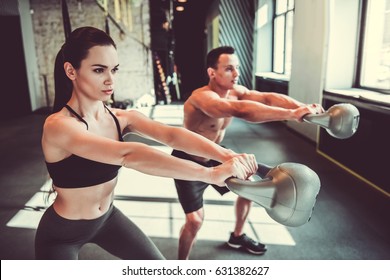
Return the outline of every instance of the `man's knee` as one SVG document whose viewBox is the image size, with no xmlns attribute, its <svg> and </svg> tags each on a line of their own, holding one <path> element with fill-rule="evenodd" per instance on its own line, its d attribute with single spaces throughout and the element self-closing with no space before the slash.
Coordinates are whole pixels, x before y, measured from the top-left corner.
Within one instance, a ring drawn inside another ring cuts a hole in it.
<svg viewBox="0 0 390 280">
<path fill-rule="evenodd" d="M 199 231 L 203 223 L 204 217 L 202 209 L 199 210 L 188 214 L 186 214 L 186 228 L 192 232 L 196 232 L 195 233 Z"/>
</svg>

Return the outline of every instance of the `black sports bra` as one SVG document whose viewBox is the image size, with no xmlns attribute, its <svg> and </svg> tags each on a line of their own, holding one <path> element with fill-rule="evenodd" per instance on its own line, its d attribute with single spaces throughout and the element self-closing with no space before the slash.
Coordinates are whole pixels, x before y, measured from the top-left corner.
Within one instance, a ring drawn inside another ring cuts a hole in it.
<svg viewBox="0 0 390 280">
<path fill-rule="evenodd" d="M 57 162 L 50 163 L 46 162 L 47 169 L 54 185 L 63 188 L 81 188 L 95 185 L 103 183 L 113 179 L 118 175 L 118 171 L 122 166 L 107 164 L 91 160 L 73 154 L 70 156 Z M 118 131 L 119 141 L 123 141 L 119 123 L 118 120 L 112 112 L 105 106 L 105 107 L 114 119 Z M 88 123 L 68 105 L 64 106 L 76 117 L 81 121 L 86 124 L 88 131 Z"/>
</svg>

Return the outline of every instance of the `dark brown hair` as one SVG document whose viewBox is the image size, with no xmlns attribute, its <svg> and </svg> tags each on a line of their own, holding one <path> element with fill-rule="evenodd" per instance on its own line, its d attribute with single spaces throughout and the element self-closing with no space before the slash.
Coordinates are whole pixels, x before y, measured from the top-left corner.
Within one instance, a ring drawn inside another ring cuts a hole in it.
<svg viewBox="0 0 390 280">
<path fill-rule="evenodd" d="M 70 99 L 73 87 L 72 83 L 66 75 L 63 66 L 65 62 L 71 63 L 76 70 L 80 68 L 82 60 L 86 58 L 90 49 L 95 46 L 108 46 L 113 45 L 116 49 L 116 44 L 108 34 L 101 30 L 93 27 L 88 26 L 86 27 L 81 27 L 74 30 L 69 36 L 59 51 L 56 57 L 54 73 L 55 89 L 55 98 L 53 108 L 53 113 L 60 111 Z"/>
<path fill-rule="evenodd" d="M 208 68 L 210 67 L 216 69 L 217 67 L 218 60 L 221 54 L 233 54 L 235 53 L 235 49 L 233 47 L 229 46 L 222 46 L 212 50 L 207 54 L 206 63 L 206 67 Z"/>
</svg>

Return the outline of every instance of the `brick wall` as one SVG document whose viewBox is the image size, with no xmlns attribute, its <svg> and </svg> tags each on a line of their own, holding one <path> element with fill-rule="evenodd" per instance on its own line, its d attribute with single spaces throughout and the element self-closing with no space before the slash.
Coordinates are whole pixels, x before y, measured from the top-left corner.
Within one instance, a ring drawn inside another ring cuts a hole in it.
<svg viewBox="0 0 390 280">
<path fill-rule="evenodd" d="M 118 101 L 129 99 L 134 100 L 147 93 L 150 94 L 154 87 L 153 82 L 153 70 L 150 49 L 149 4 L 149 0 L 139 0 L 135 1 L 123 0 L 118 0 L 114 1 L 109 1 L 108 7 L 110 15 L 116 19 L 116 14 L 114 2 L 120 3 L 121 7 L 120 11 L 121 17 L 118 22 L 125 32 L 125 35 L 121 34 L 119 29 L 109 20 L 109 26 L 110 34 L 116 43 L 119 57 L 120 69 L 115 88 L 115 99 Z M 53 74 L 55 57 L 59 49 L 65 40 L 62 19 L 61 4 L 61 0 L 30 0 L 30 7 L 33 12 L 32 17 L 36 51 L 41 82 L 41 95 L 42 104 L 45 104 L 45 93 L 42 75 L 47 75 L 48 89 L 51 104 L 53 104 L 54 98 L 54 76 Z M 105 30 L 105 17 L 104 13 L 95 0 L 67 0 L 70 20 L 72 30 L 82 26 L 93 26 Z M 128 9 L 124 8 L 127 3 Z"/>
</svg>

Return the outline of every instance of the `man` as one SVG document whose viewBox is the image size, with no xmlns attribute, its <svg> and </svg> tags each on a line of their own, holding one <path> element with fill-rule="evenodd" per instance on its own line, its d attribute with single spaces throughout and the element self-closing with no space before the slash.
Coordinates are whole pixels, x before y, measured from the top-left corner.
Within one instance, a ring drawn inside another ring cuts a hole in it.
<svg viewBox="0 0 390 280">
<path fill-rule="evenodd" d="M 223 46 L 210 51 L 207 56 L 207 71 L 209 78 L 209 84 L 195 90 L 184 104 L 184 127 L 205 137 L 217 143 L 221 143 L 224 137 L 227 128 L 234 117 L 240 118 L 249 122 L 259 123 L 263 122 L 289 120 L 302 121 L 303 116 L 310 113 L 320 113 L 324 111 L 321 105 L 317 104 L 306 105 L 282 94 L 250 90 L 238 84 L 239 72 L 239 61 L 234 49 L 229 46 Z M 178 259 L 188 259 L 192 248 L 195 242 L 197 233 L 200 229 L 204 218 L 203 199 L 203 193 L 209 185 L 205 183 L 179 180 L 174 180 L 180 202 L 186 215 L 186 220 L 180 232 Z M 250 238 L 242 232 L 251 207 L 251 201 L 238 196 L 235 204 L 236 224 L 227 244 L 234 248 L 242 248 L 253 254 L 264 254 L 267 250 L 265 245 Z M 207 166 L 214 166 L 220 163 L 189 155 L 183 152 L 174 150 L 172 154 L 178 157 L 194 161 Z M 230 190 L 226 188 L 212 186 L 222 195 Z"/>
</svg>

